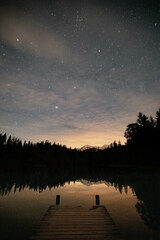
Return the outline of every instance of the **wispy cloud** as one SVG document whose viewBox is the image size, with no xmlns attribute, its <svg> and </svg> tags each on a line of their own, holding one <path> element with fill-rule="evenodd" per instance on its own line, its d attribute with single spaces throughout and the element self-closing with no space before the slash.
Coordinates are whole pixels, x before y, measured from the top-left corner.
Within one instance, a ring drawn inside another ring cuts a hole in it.
<svg viewBox="0 0 160 240">
<path fill-rule="evenodd" d="M 0 22 L 0 37 L 11 46 L 16 49 L 25 53 L 30 53 L 31 55 L 49 59 L 56 59 L 60 61 L 78 61 L 78 56 L 74 53 L 73 53 L 68 45 L 60 35 L 53 29 L 49 29 L 44 26 L 42 21 L 42 26 L 40 23 L 40 19 L 37 19 L 30 16 L 26 18 L 22 17 L 18 19 L 12 14 L 8 15 L 2 15 Z M 37 23 L 38 20 L 38 25 Z"/>
</svg>

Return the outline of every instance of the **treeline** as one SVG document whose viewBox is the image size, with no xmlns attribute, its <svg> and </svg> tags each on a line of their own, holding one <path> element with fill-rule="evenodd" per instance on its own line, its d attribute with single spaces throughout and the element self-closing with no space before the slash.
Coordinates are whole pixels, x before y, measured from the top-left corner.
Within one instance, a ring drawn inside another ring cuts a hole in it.
<svg viewBox="0 0 160 240">
<path fill-rule="evenodd" d="M 11 136 L 7 137 L 6 133 L 4 134 L 0 134 L 0 164 L 1 168 L 18 168 L 22 169 L 31 168 L 69 167 L 73 168 L 78 167 L 84 167 L 91 168 L 97 166 L 101 167 L 106 166 L 116 166 L 118 167 L 126 165 L 126 166 L 139 165 L 160 165 L 159 160 L 157 156 L 159 155 L 160 143 L 160 108 L 156 113 L 156 118 L 151 117 L 147 117 L 145 114 L 139 113 L 137 121 L 128 125 L 127 126 L 124 135 L 127 140 L 126 144 L 122 146 L 120 142 L 114 141 L 108 148 L 104 150 L 92 149 L 87 149 L 86 151 L 82 151 L 75 149 L 67 148 L 66 146 L 54 143 L 54 144 L 48 141 L 35 143 L 23 141 L 24 143 L 19 139 Z"/>
<path fill-rule="evenodd" d="M 63 165 L 61 164 L 69 164 L 69 158 L 70 160 L 70 164 L 73 157 L 77 151 L 76 150 L 76 149 L 67 148 L 66 146 L 54 143 L 53 144 L 50 142 L 46 140 L 45 142 L 43 141 L 35 143 L 33 143 L 30 141 L 24 141 L 24 144 L 20 139 L 13 137 L 9 136 L 8 139 L 6 134 L 0 134 L 0 155 L 1 157 L 0 164 L 2 168 L 22 168 L 26 169 L 27 168 L 35 168 L 54 167 L 52 166 L 59 167 Z"/>
</svg>

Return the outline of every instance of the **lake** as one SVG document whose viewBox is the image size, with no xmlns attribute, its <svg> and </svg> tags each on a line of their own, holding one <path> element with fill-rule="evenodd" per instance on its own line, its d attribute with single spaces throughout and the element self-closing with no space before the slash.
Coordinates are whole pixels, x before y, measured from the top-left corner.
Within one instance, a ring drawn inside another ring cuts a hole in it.
<svg viewBox="0 0 160 240">
<path fill-rule="evenodd" d="M 156 239 L 160 239 L 160 176 L 159 172 L 150 172 L 132 171 L 128 172 L 118 171 L 98 171 L 98 172 L 86 170 L 80 171 L 69 171 L 63 170 L 63 172 L 57 171 L 48 173 L 44 172 L 26 173 L 0 173 L 0 239 L 4 240 L 9 239 L 21 239 L 25 240 L 30 237 L 34 229 L 50 205 L 55 205 L 56 201 L 56 195 L 60 195 L 60 206 L 91 206 L 95 205 L 95 195 L 100 195 L 100 204 L 105 206 L 121 232 L 126 239 L 144 239 L 149 240 Z"/>
</svg>

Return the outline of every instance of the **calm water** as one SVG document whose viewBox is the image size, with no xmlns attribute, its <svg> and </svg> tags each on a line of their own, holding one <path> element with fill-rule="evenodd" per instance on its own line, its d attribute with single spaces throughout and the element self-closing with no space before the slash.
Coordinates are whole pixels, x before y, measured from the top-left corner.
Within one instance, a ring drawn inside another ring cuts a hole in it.
<svg viewBox="0 0 160 240">
<path fill-rule="evenodd" d="M 55 205 L 56 195 L 61 195 L 60 205 L 80 206 L 91 206 L 95 205 L 95 196 L 96 194 L 100 195 L 100 204 L 105 206 L 113 219 L 126 239 L 145 239 L 149 240 L 154 239 L 160 239 L 160 177 L 159 173 L 117 173 L 101 172 L 96 174 L 87 172 L 82 174 L 80 173 L 77 174 L 72 172 L 62 174 L 58 173 L 46 174 L 48 173 L 20 174 L 15 174 L 0 173 L 0 239 L 28 239 L 35 227 L 50 205 Z"/>
</svg>

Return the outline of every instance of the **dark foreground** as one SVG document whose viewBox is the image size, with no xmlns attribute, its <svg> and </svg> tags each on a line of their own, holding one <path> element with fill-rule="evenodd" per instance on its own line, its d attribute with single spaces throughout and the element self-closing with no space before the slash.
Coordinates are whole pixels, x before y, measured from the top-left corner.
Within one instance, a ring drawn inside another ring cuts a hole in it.
<svg viewBox="0 0 160 240">
<path fill-rule="evenodd" d="M 73 183 L 77 184 L 80 183 L 86 184 L 82 186 L 87 186 L 89 196 L 98 194 L 98 190 L 97 186 L 101 186 L 101 184 L 106 184 L 104 191 L 100 191 L 102 203 L 106 193 L 109 194 L 108 190 L 113 188 L 121 194 L 128 194 L 129 190 L 131 195 L 136 196 L 135 208 L 140 217 L 147 228 L 152 230 L 155 236 L 159 236 L 160 230 L 160 176 L 159 171 L 151 170 L 142 171 L 142 170 L 135 171 L 131 170 L 107 169 L 94 171 L 90 169 L 85 168 L 77 170 L 69 169 L 65 169 L 47 172 L 46 171 L 26 172 L 0 172 L 0 190 L 1 200 L 6 199 L 4 203 L 6 208 L 15 198 L 17 209 L 9 209 L 10 214 L 6 217 L 5 211 L 8 212 L 4 208 L 0 209 L 2 212 L 1 217 L 2 221 L 5 225 L 2 224 L 0 230 L 2 232 L 3 239 L 10 239 L 4 236 L 3 235 L 5 231 L 10 237 L 10 224 L 6 225 L 5 218 L 7 219 L 7 222 L 11 222 L 12 227 L 17 222 L 18 226 L 19 226 L 28 219 L 30 214 L 33 218 L 29 220 L 29 224 L 36 219 L 36 214 L 34 215 L 30 211 L 28 212 L 25 220 L 23 212 L 25 207 L 34 205 L 27 205 L 32 202 L 33 195 L 28 195 L 32 190 L 38 198 L 45 193 L 49 195 L 46 198 L 46 207 L 48 208 L 50 204 L 48 206 L 47 202 L 50 201 L 54 204 L 55 196 L 51 198 L 51 194 L 61 194 L 62 204 L 66 201 L 64 196 L 71 196 L 71 201 L 66 204 L 72 206 L 76 201 L 82 197 L 80 190 L 74 190 L 74 185 L 71 185 L 71 191 L 70 195 L 66 195 L 66 184 Z M 12 215 L 12 211 L 16 211 L 21 208 L 22 206 L 22 217 L 18 220 L 17 215 Z M 29 199 L 25 206 L 25 201 L 19 200 L 20 192 L 23 197 L 23 192 L 25 193 L 24 198 Z M 82 206 L 90 202 L 91 201 L 84 196 Z M 18 236 L 22 237 L 22 233 L 18 235 L 15 228 L 13 233 L 19 238 Z M 120 208 L 117 203 L 114 208 Z M 95 188 L 89 188 L 92 184 Z M 124 214 L 127 208 L 127 204 L 124 210 Z M 25 229 L 28 232 L 31 228 Z M 92 192 L 95 189 L 97 189 L 95 193 Z M 106 195 L 107 199 L 111 195 Z M 112 202 L 114 202 L 115 197 L 114 196 Z M 41 210 L 44 208 L 41 204 Z M 73 191 L 75 195 L 71 195 Z M 132 221 L 132 219 L 128 219 L 128 221 Z M 36 227 L 32 226 L 32 230 Z M 24 235 L 23 239 L 27 239 Z M 39 222 L 40 218 L 36 220 Z M 95 183 L 99 185 L 93 185 Z M 107 204 L 113 204 L 111 202 Z M 34 212 L 37 206 L 35 206 Z M 16 218 L 13 222 L 11 221 Z M 18 197 L 16 201 L 16 196 Z"/>
</svg>

